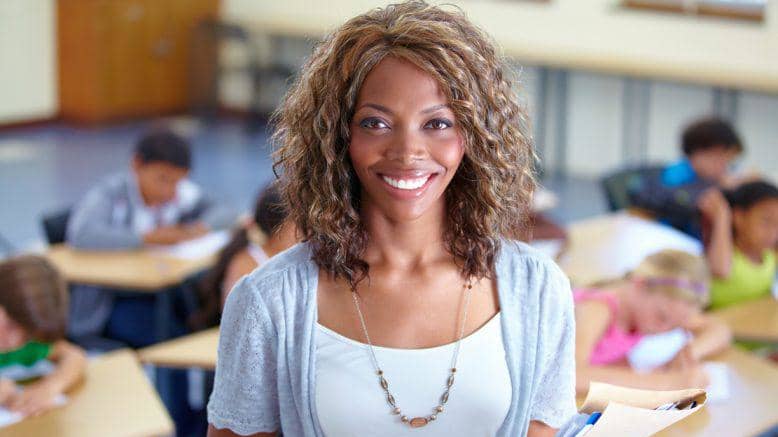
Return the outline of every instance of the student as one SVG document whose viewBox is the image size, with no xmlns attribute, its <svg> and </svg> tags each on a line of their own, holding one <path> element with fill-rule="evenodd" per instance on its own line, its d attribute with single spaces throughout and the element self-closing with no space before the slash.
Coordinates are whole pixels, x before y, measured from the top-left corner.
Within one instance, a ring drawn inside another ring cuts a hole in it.
<svg viewBox="0 0 778 437">
<path fill-rule="evenodd" d="M 480 435 L 549 437 L 575 413 L 574 372 L 574 317 L 569 282 L 553 261 L 526 245 L 507 238 L 523 229 L 534 187 L 532 146 L 526 116 L 489 38 L 459 11 L 414 1 L 372 10 L 346 22 L 317 47 L 281 106 L 277 120 L 275 164 L 280 171 L 284 205 L 305 241 L 278 255 L 238 282 L 227 299 L 222 319 L 214 390 L 208 407 L 211 436 L 255 435 L 350 436 Z"/>
<path fill-rule="evenodd" d="M 0 405 L 25 416 L 39 414 L 53 407 L 55 398 L 71 389 L 83 376 L 86 364 L 85 354 L 81 349 L 64 340 L 68 306 L 66 286 L 54 267 L 43 258 L 35 256 L 20 256 L 0 263 L 0 369 L 14 365 L 31 366 L 42 360 L 49 359 L 54 365 L 54 371 L 21 389 L 12 381 L 0 378 Z"/>
<path fill-rule="evenodd" d="M 90 190 L 74 210 L 67 229 L 67 243 L 77 248 L 97 250 L 133 249 L 150 244 L 172 244 L 200 236 L 213 229 L 223 228 L 233 224 L 234 217 L 231 212 L 208 199 L 195 184 L 187 179 L 191 166 L 191 154 L 189 144 L 185 139 L 170 131 L 160 130 L 150 132 L 141 138 L 137 144 L 129 171 L 113 175 Z M 95 338 L 108 337 L 133 347 L 143 347 L 153 342 L 153 296 L 116 297 L 115 293 L 98 288 L 80 285 L 72 288 L 69 336 L 88 345 Z"/>
<path fill-rule="evenodd" d="M 731 165 L 743 152 L 742 142 L 732 126 L 726 121 L 716 118 L 705 118 L 692 123 L 683 132 L 681 141 L 684 158 L 664 169 L 659 180 L 647 181 L 645 188 L 631 196 L 635 206 L 643 208 L 656 215 L 662 221 L 697 238 L 701 238 L 701 227 L 698 214 L 698 202 L 700 194 L 712 187 L 724 187 L 736 185 L 739 180 L 730 172 Z"/>
<path fill-rule="evenodd" d="M 287 215 L 281 203 L 281 199 L 277 184 L 273 183 L 263 190 L 257 199 L 252 220 L 240 228 L 220 253 L 216 263 L 200 285 L 202 308 L 190 318 L 190 324 L 195 330 L 217 325 L 226 297 L 239 279 L 254 270 L 275 255 L 292 246 L 298 241 L 293 224 L 285 222 Z"/>
<path fill-rule="evenodd" d="M 590 381 L 599 381 L 617 385 L 657 390 L 666 390 L 706 386 L 707 378 L 699 362 L 703 358 L 723 349 L 730 343 L 731 335 L 725 325 L 700 313 L 707 301 L 709 276 L 704 259 L 676 250 L 665 250 L 649 256 L 625 279 L 598 289 L 580 289 L 575 291 L 577 392 L 582 395 L 587 393 Z M 648 373 L 636 373 L 627 364 L 627 355 L 643 336 L 669 331 L 676 328 L 685 328 L 693 333 L 693 339 L 668 367 Z"/>
<path fill-rule="evenodd" d="M 711 237 L 706 249 L 707 258 L 713 277 L 711 289 L 711 309 L 716 309 L 769 295 L 776 277 L 776 250 L 778 246 L 778 187 L 763 180 L 744 184 L 726 194 L 726 198 L 719 190 L 713 190 L 704 194 L 701 203 L 702 212 L 712 223 Z"/>
</svg>

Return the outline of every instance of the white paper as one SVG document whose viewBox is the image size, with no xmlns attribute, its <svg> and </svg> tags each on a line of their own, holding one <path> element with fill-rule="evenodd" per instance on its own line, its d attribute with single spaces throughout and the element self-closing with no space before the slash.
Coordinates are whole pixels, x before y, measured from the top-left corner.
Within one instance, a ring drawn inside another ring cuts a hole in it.
<svg viewBox="0 0 778 437">
<path fill-rule="evenodd" d="M 639 343 L 632 348 L 628 354 L 627 360 L 632 368 L 638 372 L 649 372 L 670 362 L 690 340 L 690 336 L 683 328 L 677 328 L 673 330 L 658 334 L 644 336 Z"/>
<path fill-rule="evenodd" d="M 723 401 L 730 398 L 730 383 L 728 366 L 724 363 L 716 362 L 706 362 L 704 366 L 705 371 L 709 378 L 710 382 L 706 389 L 708 401 L 714 403 Z"/>
<path fill-rule="evenodd" d="M 210 233 L 202 237 L 169 246 L 155 246 L 153 251 L 175 258 L 189 260 L 204 258 L 215 254 L 225 246 L 229 242 L 230 234 L 229 230 L 224 230 Z"/>
</svg>

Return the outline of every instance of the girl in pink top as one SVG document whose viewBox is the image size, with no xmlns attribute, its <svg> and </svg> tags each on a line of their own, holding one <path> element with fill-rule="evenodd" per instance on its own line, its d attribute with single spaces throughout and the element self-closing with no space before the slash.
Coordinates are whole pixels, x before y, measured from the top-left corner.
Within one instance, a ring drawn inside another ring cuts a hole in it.
<svg viewBox="0 0 778 437">
<path fill-rule="evenodd" d="M 707 302 L 709 276 L 704 260 L 684 252 L 673 250 L 664 250 L 648 257 L 623 280 L 610 283 L 600 288 L 577 289 L 574 293 L 576 308 L 576 340 L 577 392 L 585 395 L 592 380 L 630 387 L 663 390 L 706 386 L 707 380 L 700 363 L 702 358 L 727 347 L 731 339 L 729 331 L 722 323 L 703 315 L 701 311 Z M 693 333 L 693 339 L 666 367 L 647 373 L 637 373 L 630 368 L 626 359 L 629 352 L 645 335 L 661 333 L 682 327 Z"/>
</svg>

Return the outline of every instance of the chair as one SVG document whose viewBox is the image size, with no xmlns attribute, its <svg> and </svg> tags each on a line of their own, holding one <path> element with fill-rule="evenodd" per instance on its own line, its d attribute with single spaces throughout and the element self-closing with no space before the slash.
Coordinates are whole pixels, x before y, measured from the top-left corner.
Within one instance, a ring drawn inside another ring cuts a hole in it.
<svg viewBox="0 0 778 437">
<path fill-rule="evenodd" d="M 42 220 L 42 224 L 47 240 L 50 245 L 64 243 L 66 239 L 66 231 L 71 212 L 71 208 L 67 208 L 67 209 L 43 216 Z"/>
<path fill-rule="evenodd" d="M 642 190 L 649 181 L 658 179 L 666 165 L 649 165 L 624 169 L 608 174 L 600 180 L 600 183 L 605 195 L 608 205 L 609 211 L 615 211 L 633 206 L 631 198 L 633 194 Z"/>
</svg>

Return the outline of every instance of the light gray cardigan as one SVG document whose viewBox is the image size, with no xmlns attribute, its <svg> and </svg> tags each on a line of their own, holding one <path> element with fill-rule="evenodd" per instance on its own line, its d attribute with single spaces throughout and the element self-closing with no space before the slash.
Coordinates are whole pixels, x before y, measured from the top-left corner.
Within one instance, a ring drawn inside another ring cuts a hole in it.
<svg viewBox="0 0 778 437">
<path fill-rule="evenodd" d="M 227 428 L 241 435 L 279 430 L 289 436 L 322 436 L 315 405 L 315 389 L 317 298 L 318 268 L 312 260 L 310 247 L 304 242 L 276 256 L 263 266 L 241 280 L 229 295 L 222 320 L 215 384 L 208 407 L 208 421 L 218 428 Z M 500 304 L 503 340 L 512 387 L 512 398 L 509 411 L 498 435 L 514 437 L 525 435 L 531 420 L 538 420 L 558 429 L 575 414 L 574 316 L 572 296 L 568 279 L 551 260 L 523 243 L 503 241 L 495 265 Z"/>
</svg>

